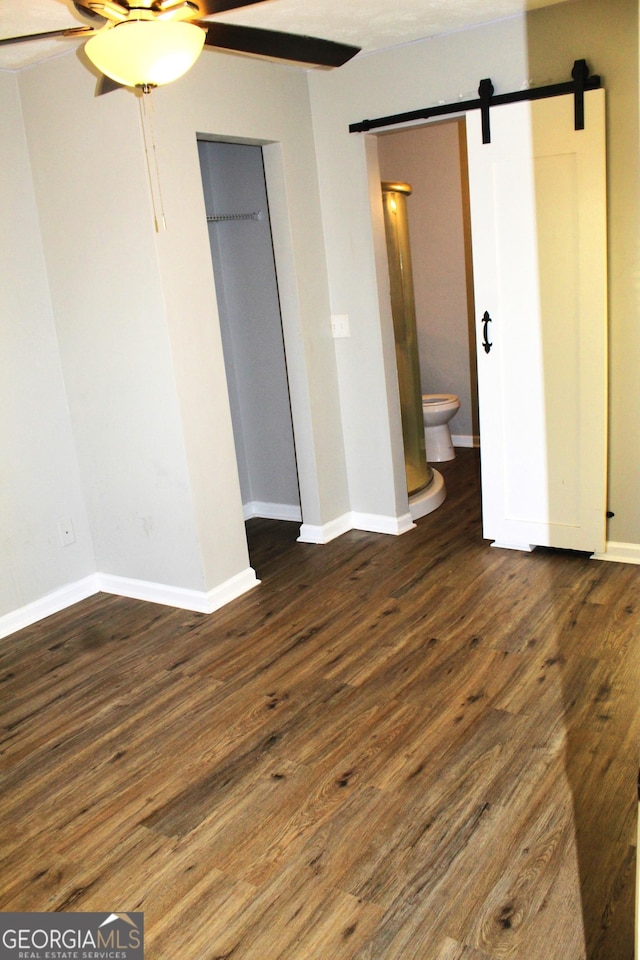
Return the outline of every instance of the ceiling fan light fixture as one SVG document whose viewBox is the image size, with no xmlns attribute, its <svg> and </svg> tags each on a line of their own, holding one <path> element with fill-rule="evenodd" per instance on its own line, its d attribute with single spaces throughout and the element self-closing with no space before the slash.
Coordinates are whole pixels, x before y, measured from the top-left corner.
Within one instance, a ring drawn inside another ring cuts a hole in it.
<svg viewBox="0 0 640 960">
<path fill-rule="evenodd" d="M 141 19 L 104 27 L 85 44 L 85 52 L 93 64 L 104 74 L 124 86 L 148 88 L 168 83 L 177 79 L 191 68 L 203 49 L 206 34 L 204 30 L 195 24 L 174 20 Z"/>
</svg>

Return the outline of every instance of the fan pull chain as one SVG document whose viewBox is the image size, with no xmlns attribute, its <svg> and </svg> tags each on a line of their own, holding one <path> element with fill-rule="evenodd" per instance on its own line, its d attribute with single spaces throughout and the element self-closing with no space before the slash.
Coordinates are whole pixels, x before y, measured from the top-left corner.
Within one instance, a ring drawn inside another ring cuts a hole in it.
<svg viewBox="0 0 640 960">
<path fill-rule="evenodd" d="M 151 98 L 147 96 L 145 91 L 140 98 L 141 123 L 143 132 L 145 155 L 150 188 L 153 210 L 155 231 L 166 230 L 166 224 L 159 169 L 155 136 L 152 117 L 153 106 L 147 106 Z"/>
</svg>

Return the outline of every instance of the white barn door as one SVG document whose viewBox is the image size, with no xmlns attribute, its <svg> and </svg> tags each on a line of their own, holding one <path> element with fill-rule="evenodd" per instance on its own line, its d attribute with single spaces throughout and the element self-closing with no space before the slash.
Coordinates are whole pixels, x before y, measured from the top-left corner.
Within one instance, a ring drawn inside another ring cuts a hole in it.
<svg viewBox="0 0 640 960">
<path fill-rule="evenodd" d="M 574 131 L 574 101 L 572 95 L 490 108 L 491 144 L 482 145 L 480 110 L 467 113 L 467 126 L 478 366 L 483 516 L 483 535 L 498 545 L 527 550 L 539 545 L 603 553 L 606 533 L 607 363 L 605 117 L 604 90 L 585 92 L 585 130 Z"/>
</svg>

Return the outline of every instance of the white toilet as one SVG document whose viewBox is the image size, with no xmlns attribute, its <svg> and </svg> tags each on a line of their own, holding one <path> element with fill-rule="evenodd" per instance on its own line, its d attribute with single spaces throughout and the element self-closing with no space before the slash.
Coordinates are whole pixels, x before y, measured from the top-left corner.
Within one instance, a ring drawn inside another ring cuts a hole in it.
<svg viewBox="0 0 640 960">
<path fill-rule="evenodd" d="M 422 396 L 423 419 L 425 430 L 426 452 L 428 462 L 440 462 L 455 459 L 455 451 L 452 443 L 449 422 L 459 409 L 460 405 L 459 399 L 456 395 L 446 394 L 428 394 Z"/>
</svg>

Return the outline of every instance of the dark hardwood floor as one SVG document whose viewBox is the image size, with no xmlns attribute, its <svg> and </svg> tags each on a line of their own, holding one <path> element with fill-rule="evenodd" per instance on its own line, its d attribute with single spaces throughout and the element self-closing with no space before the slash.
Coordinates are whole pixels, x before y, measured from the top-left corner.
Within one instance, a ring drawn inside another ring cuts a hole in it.
<svg viewBox="0 0 640 960">
<path fill-rule="evenodd" d="M 463 449 L 452 463 L 439 465 L 449 487 L 447 503 L 400 538 L 351 531 L 325 547 L 296 543 L 297 525 L 265 521 L 248 523 L 252 563 L 263 584 L 210 617 L 101 594 L 6 639 L 0 646 L 0 911 L 145 911 L 146 960 L 499 960 L 629 960 L 633 957 L 638 748 L 640 741 L 640 567 L 592 561 L 584 555 L 540 549 L 529 555 L 492 548 L 481 538 L 476 454 Z"/>
</svg>

